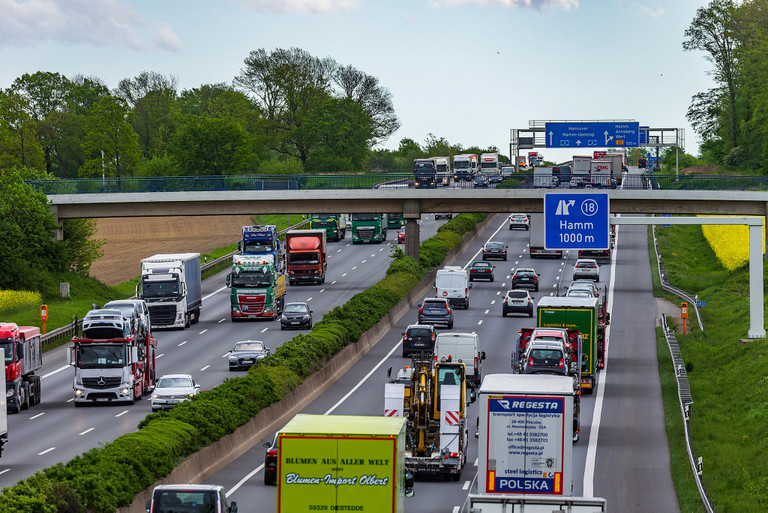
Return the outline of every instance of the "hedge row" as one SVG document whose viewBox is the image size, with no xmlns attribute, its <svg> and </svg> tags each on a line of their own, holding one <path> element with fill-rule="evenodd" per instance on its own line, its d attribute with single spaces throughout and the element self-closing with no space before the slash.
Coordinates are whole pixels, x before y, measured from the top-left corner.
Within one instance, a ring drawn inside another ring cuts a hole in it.
<svg viewBox="0 0 768 513">
<path fill-rule="evenodd" d="M 299 335 L 281 345 L 273 354 L 243 376 L 228 379 L 218 386 L 176 406 L 170 411 L 150 414 L 140 422 L 138 431 L 124 435 L 102 447 L 92 449 L 68 462 L 44 469 L 31 477 L 3 490 L 0 494 L 0 513 L 112 513 L 119 507 L 129 505 L 140 492 L 168 474 L 191 454 L 233 432 L 269 405 L 280 400 L 347 345 L 356 341 L 427 275 L 432 268 L 442 263 L 447 253 L 461 242 L 463 236 L 474 229 L 487 214 L 461 214 L 440 227 L 437 234 L 421 245 L 419 262 L 405 255 L 399 247 L 393 246 L 391 254 L 394 258 L 383 279 L 371 288 L 352 297 L 349 302 L 330 311 L 306 334 Z"/>
</svg>

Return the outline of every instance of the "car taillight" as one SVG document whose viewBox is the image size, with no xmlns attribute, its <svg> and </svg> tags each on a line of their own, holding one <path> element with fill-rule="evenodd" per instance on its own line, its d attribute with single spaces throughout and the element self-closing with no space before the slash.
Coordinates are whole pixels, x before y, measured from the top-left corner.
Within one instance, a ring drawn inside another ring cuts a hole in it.
<svg viewBox="0 0 768 513">
<path fill-rule="evenodd" d="M 476 371 L 478 367 L 478 359 L 476 356 L 474 359 L 474 367 Z"/>
<path fill-rule="evenodd" d="M 450 314 L 451 313 L 451 309 L 449 307 L 445 310 L 447 310 L 447 314 Z"/>
<path fill-rule="evenodd" d="M 419 314 L 422 314 L 423 312 L 423 306 L 422 306 L 419 311 Z"/>
<path fill-rule="evenodd" d="M 277 457 L 278 450 L 271 449 L 267 451 L 267 456 L 270 457 Z"/>
<path fill-rule="evenodd" d="M 505 297 L 504 302 L 504 304 L 508 304 L 508 299 L 509 298 Z"/>
<path fill-rule="evenodd" d="M 561 358 L 559 362 L 558 367 L 559 368 L 564 368 L 564 361 L 562 357 Z"/>
<path fill-rule="evenodd" d="M 468 288 L 465 288 L 465 299 L 468 295 Z"/>
<path fill-rule="evenodd" d="M 528 362 L 528 366 L 533 367 L 534 365 L 532 357 L 529 357 Z"/>
<path fill-rule="evenodd" d="M 528 299 L 528 303 L 532 303 L 532 298 L 529 297 Z"/>
</svg>

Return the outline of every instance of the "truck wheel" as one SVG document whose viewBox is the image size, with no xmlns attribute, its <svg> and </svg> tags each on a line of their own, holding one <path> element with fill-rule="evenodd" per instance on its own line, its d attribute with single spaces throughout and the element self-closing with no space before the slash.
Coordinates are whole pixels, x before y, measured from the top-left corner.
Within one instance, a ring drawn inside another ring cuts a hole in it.
<svg viewBox="0 0 768 513">
<path fill-rule="evenodd" d="M 20 387 L 20 406 L 21 410 L 27 410 L 30 406 L 30 396 L 29 385 L 27 382 L 23 382 Z"/>
<path fill-rule="evenodd" d="M 34 390 L 32 396 L 32 400 L 31 405 L 33 406 L 39 404 L 41 401 L 41 376 L 32 376 L 32 382 Z"/>
<path fill-rule="evenodd" d="M 186 329 L 190 327 L 191 325 L 189 312 L 185 316 L 184 329 Z"/>
<path fill-rule="evenodd" d="M 192 321 L 192 324 L 197 324 L 199 321 L 200 313 L 200 309 L 199 307 L 195 309 L 194 313 L 194 317 Z"/>
</svg>

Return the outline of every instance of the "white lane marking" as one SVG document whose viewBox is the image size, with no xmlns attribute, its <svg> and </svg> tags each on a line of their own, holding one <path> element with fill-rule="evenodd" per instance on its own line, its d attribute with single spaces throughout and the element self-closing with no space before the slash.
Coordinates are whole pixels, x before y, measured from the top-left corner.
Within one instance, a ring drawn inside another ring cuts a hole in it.
<svg viewBox="0 0 768 513">
<path fill-rule="evenodd" d="M 482 249 L 482 248 L 477 251 L 463 267 L 464 271 L 473 262 L 476 260 L 477 256 L 481 253 Z M 491 241 L 498 233 L 504 226 L 504 222 L 499 227 L 486 241 L 486 243 Z"/>
<path fill-rule="evenodd" d="M 266 331 L 270 328 L 265 328 L 261 330 L 261 333 L 267 332 Z"/>
<path fill-rule="evenodd" d="M 61 367 L 46 374 L 41 376 L 41 379 L 44 379 L 48 377 L 56 374 L 67 369 L 71 367 L 68 365 L 64 365 L 66 366 Z"/>
<path fill-rule="evenodd" d="M 380 250 L 379 248 L 379 252 L 383 251 L 384 248 L 381 248 Z M 390 244 L 390 246 L 392 245 L 394 244 Z"/>
<path fill-rule="evenodd" d="M 202 298 L 202 301 L 204 301 L 217 294 L 222 291 L 228 289 L 226 288 L 228 287 L 224 286 L 207 295 Z"/>
<path fill-rule="evenodd" d="M 480 325 L 482 325 L 483 321 L 482 319 L 480 320 L 479 320 L 477 324 Z"/>
<path fill-rule="evenodd" d="M 325 292 L 325 289 L 321 289 L 320 288 L 319 293 L 321 293 Z"/>
<path fill-rule="evenodd" d="M 471 482 L 472 481 L 465 481 L 464 485 L 463 485 L 462 489 L 465 490 L 469 489 Z"/>
<path fill-rule="evenodd" d="M 225 322 L 226 318 L 223 318 L 219 320 L 218 323 L 220 323 Z"/>
<path fill-rule="evenodd" d="M 210 367 L 210 365 L 208 365 L 204 366 L 204 367 L 200 369 L 201 372 L 204 371 Z"/>
<path fill-rule="evenodd" d="M 513 264 L 518 265 L 519 261 L 515 261 L 515 263 Z"/>
<path fill-rule="evenodd" d="M 458 506 L 454 506 L 452 510 L 452 513 L 460 513 L 460 507 Z"/>
<path fill-rule="evenodd" d="M 306 301 L 308 302 L 312 300 L 313 298 L 311 295 Z"/>
<path fill-rule="evenodd" d="M 339 249 L 335 252 L 339 253 L 343 250 L 341 249 Z"/>
<path fill-rule="evenodd" d="M 491 305 L 494 305 L 496 301 L 494 300 L 492 300 L 491 303 Z"/>
<path fill-rule="evenodd" d="M 178 344 L 178 347 L 180 347 L 184 345 L 189 341 L 186 340 Z"/>
<path fill-rule="evenodd" d="M 163 357 L 164 355 L 164 353 L 162 353 L 157 355 L 156 354 L 156 359 L 159 358 Z"/>
<path fill-rule="evenodd" d="M 228 352 L 224 354 L 223 353 L 222 358 L 225 358 L 229 356 L 230 354 L 230 352 Z"/>
<path fill-rule="evenodd" d="M 124 411 L 120 413 L 115 415 L 115 418 L 118 418 L 130 412 L 128 410 L 124 410 Z"/>
<path fill-rule="evenodd" d="M 479 458 L 477 458 L 474 462 L 474 466 L 477 467 L 479 464 Z"/>
<path fill-rule="evenodd" d="M 374 254 L 371 254 L 370 256 L 371 258 L 376 256 L 375 252 Z"/>
<path fill-rule="evenodd" d="M 30 421 L 31 420 L 35 419 L 43 415 L 45 415 L 45 412 L 42 412 L 30 417 Z"/>
<path fill-rule="evenodd" d="M 199 335 L 201 335 L 208 331 L 208 329 L 205 329 L 200 332 L 199 331 Z"/>
<path fill-rule="evenodd" d="M 364 261 L 363 259 L 361 263 L 366 263 L 367 260 L 365 258 Z"/>
<path fill-rule="evenodd" d="M 501 293 L 501 291 L 497 291 L 496 294 L 498 297 Z M 503 283 L 502 286 L 504 285 Z"/>
<path fill-rule="evenodd" d="M 55 450 L 55 447 L 50 447 L 52 448 L 46 449 L 46 450 L 39 453 L 38 452 L 38 456 L 41 456 L 47 454 L 47 453 L 52 451 Z"/>
<path fill-rule="evenodd" d="M 486 315 L 490 312 L 489 311 L 487 308 L 484 312 L 484 315 Z"/>
<path fill-rule="evenodd" d="M 347 273 L 345 273 L 341 275 L 343 276 L 341 277 L 346 277 L 347 275 Z"/>
<path fill-rule="evenodd" d="M 357 266 L 353 266 L 355 267 L 352 267 L 352 271 L 353 270 L 357 269 Z"/>
<path fill-rule="evenodd" d="M 5 469 L 1 471 L 0 470 L 0 475 L 1 475 L 11 470 L 9 469 Z"/>
<path fill-rule="evenodd" d="M 92 427 L 88 429 L 80 433 L 79 432 L 79 436 L 85 435 L 86 434 L 94 430 L 95 428 Z"/>
<path fill-rule="evenodd" d="M 333 285 L 337 283 L 337 281 L 335 280 L 330 284 Z"/>
<path fill-rule="evenodd" d="M 601 417 L 605 391 L 605 384 L 609 368 L 608 361 L 611 325 L 605 326 L 604 368 L 599 375 L 600 379 L 597 382 L 597 391 L 589 440 L 589 444 L 587 450 L 582 492 L 585 497 L 591 497 L 594 493 L 594 478 L 596 454 Z M 613 312 L 616 263 L 617 258 L 619 226 L 616 226 L 616 242 L 614 250 L 612 251 L 611 264 L 608 311 Z"/>
</svg>

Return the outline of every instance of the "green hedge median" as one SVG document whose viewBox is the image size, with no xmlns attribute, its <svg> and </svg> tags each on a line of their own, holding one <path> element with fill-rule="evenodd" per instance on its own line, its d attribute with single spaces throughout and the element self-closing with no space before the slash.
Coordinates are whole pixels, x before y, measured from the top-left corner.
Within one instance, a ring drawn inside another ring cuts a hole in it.
<svg viewBox="0 0 768 513">
<path fill-rule="evenodd" d="M 102 447 L 92 449 L 68 462 L 44 469 L 31 477 L 3 490 L 0 494 L 0 513 L 112 513 L 119 507 L 129 505 L 140 492 L 168 474 L 191 454 L 233 432 L 269 405 L 279 401 L 346 346 L 357 341 L 364 332 L 374 326 L 434 268 L 442 263 L 446 256 L 488 214 L 461 214 L 440 227 L 437 234 L 421 245 L 419 262 L 405 255 L 399 247 L 393 245 L 391 253 L 394 259 L 382 280 L 367 290 L 355 295 L 346 303 L 325 314 L 309 333 L 297 336 L 281 345 L 273 354 L 243 376 L 227 379 L 221 385 L 200 394 L 166 412 L 152 413 L 139 423 L 139 431 L 122 436 Z"/>
</svg>

